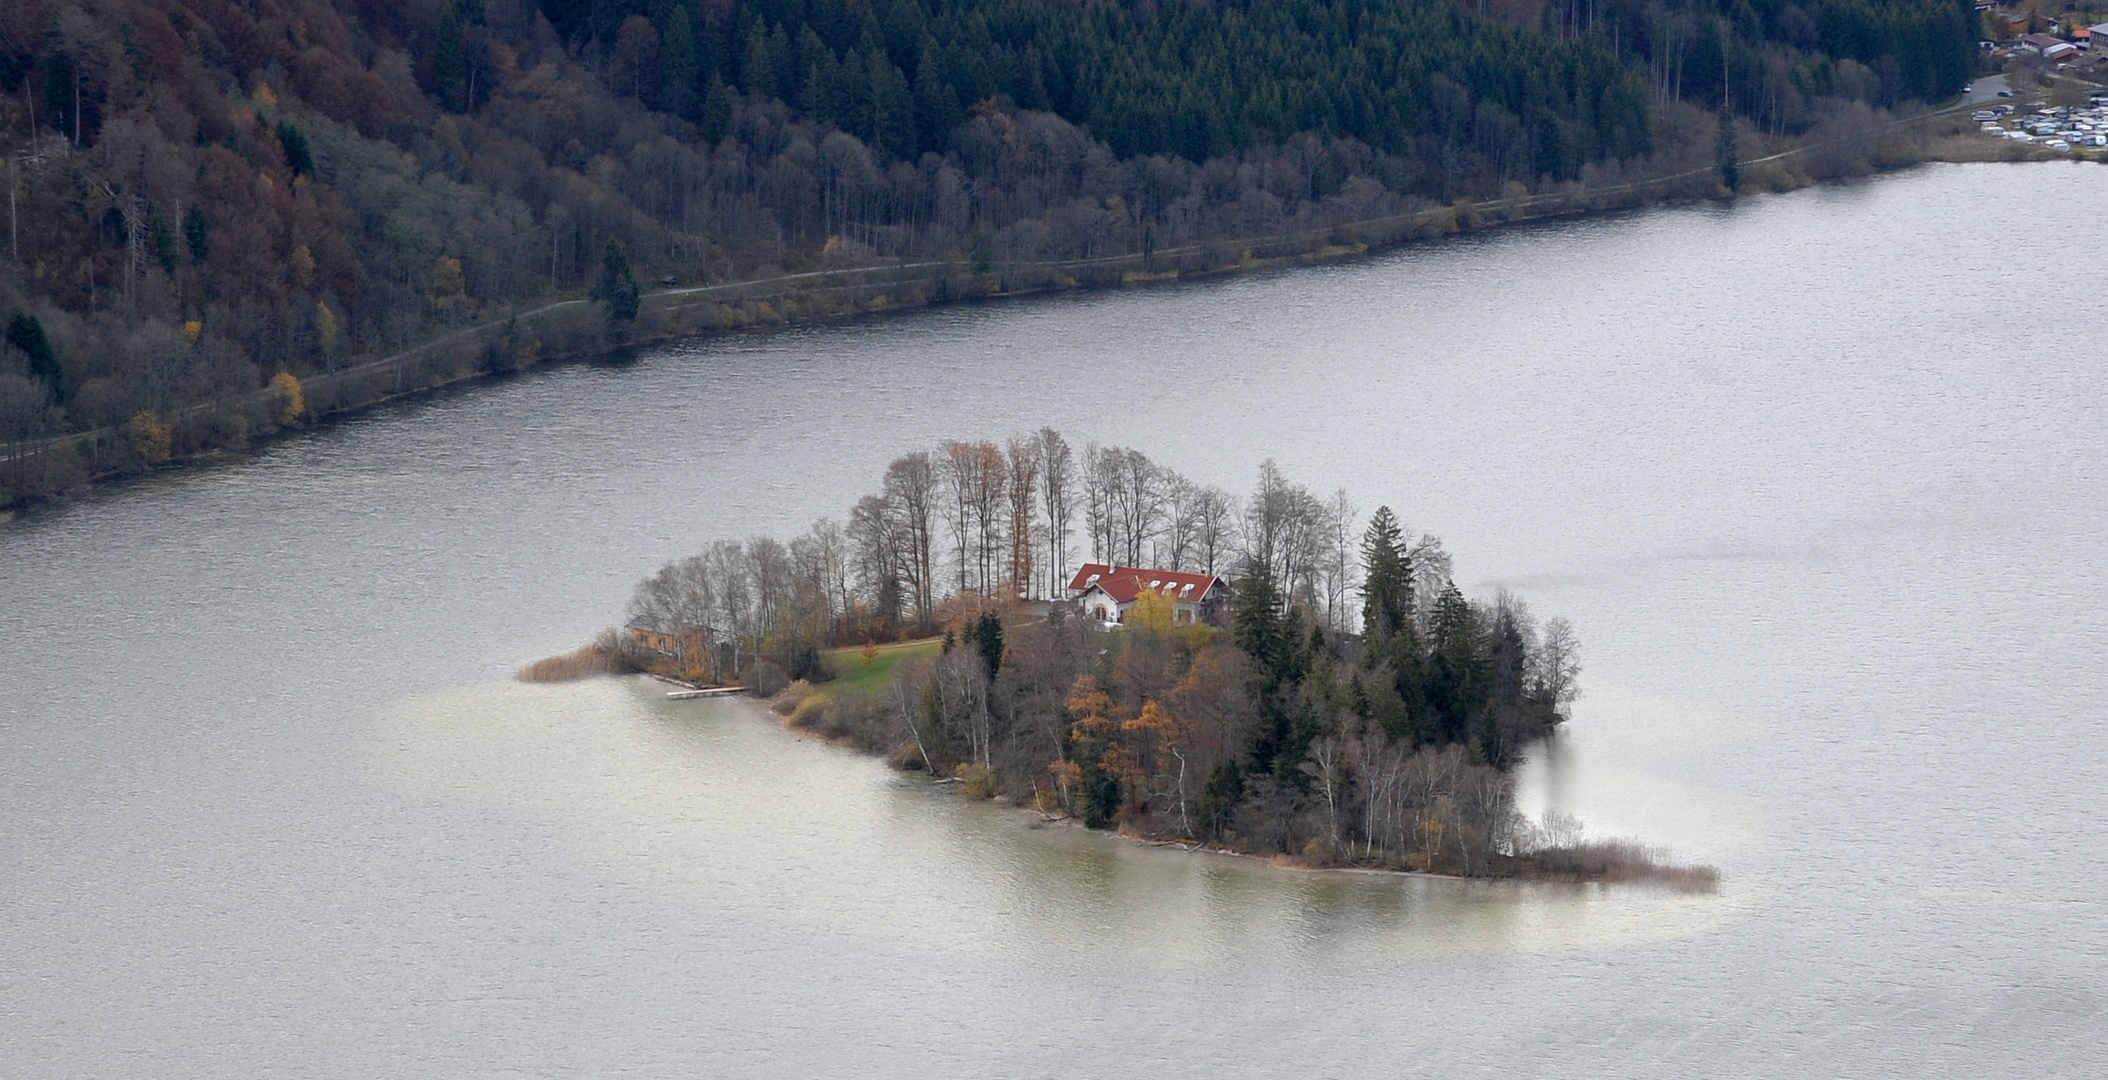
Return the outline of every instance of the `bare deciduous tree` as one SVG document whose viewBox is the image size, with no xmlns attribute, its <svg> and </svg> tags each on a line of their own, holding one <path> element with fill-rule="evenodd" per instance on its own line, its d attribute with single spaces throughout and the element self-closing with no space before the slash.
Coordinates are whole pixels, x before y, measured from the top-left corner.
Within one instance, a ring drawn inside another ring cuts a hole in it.
<svg viewBox="0 0 2108 1080">
<path fill-rule="evenodd" d="M 1199 492 L 1195 502 L 1194 562 L 1200 572 L 1210 574 L 1226 573 L 1229 569 L 1229 560 L 1238 543 L 1237 522 L 1234 498 L 1220 487 L 1208 486 Z"/>
<path fill-rule="evenodd" d="M 1318 579 L 1327 627 L 1335 632 L 1345 632 L 1360 625 L 1359 607 L 1355 594 L 1359 560 L 1357 549 L 1359 511 L 1344 488 L 1340 488 L 1322 505 L 1320 553 Z"/>
<path fill-rule="evenodd" d="M 896 508 L 904 535 L 902 570 L 911 589 L 916 620 L 919 625 L 928 626 L 935 613 L 934 542 L 938 480 L 936 467 L 928 453 L 920 451 L 901 456 L 889 465 L 884 482 L 885 496 Z"/>
<path fill-rule="evenodd" d="M 1071 490 L 1074 480 L 1074 457 L 1066 440 L 1051 427 L 1043 427 L 1036 436 L 1048 548 L 1047 582 L 1046 597 L 1060 597 L 1068 579 L 1067 546 L 1071 514 Z"/>
<path fill-rule="evenodd" d="M 1037 442 L 1032 436 L 1014 436 L 1007 442 L 1005 486 L 1008 498 L 1008 562 L 1001 584 L 1009 595 L 1023 597 L 1033 590 L 1036 579 L 1034 572 L 1035 532 L 1038 485 L 1040 481 L 1040 463 Z"/>
<path fill-rule="evenodd" d="M 1532 655 L 1533 679 L 1542 690 L 1542 695 L 1558 711 L 1579 696 L 1578 677 L 1581 671 L 1579 640 L 1570 622 L 1563 617 L 1553 617 L 1544 624 L 1540 640 Z"/>
<path fill-rule="evenodd" d="M 889 626 L 902 622 L 904 605 L 916 594 L 907 565 L 908 536 L 904 518 L 897 503 L 883 496 L 866 495 L 852 508 L 847 534 L 854 551 L 854 572 L 860 591 L 872 614 L 880 623 Z"/>
</svg>

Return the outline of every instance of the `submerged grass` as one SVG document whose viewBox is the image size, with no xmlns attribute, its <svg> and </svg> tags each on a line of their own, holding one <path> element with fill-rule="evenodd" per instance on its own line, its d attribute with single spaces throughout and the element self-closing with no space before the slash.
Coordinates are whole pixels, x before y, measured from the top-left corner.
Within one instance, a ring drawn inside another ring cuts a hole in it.
<svg viewBox="0 0 2108 1080">
<path fill-rule="evenodd" d="M 634 669 L 618 653 L 597 642 L 568 653 L 536 661 L 521 668 L 515 675 L 521 682 L 542 683 L 568 681 L 606 674 L 623 673 Z"/>
<path fill-rule="evenodd" d="M 1586 882 L 1659 884 L 1681 892 L 1708 893 L 1717 891 L 1721 874 L 1716 867 L 1686 865 L 1675 861 L 1660 847 L 1626 839 L 1581 841 L 1570 845 L 1541 849 L 1517 860 L 1528 867 L 1522 875 L 1537 880 Z"/>
</svg>

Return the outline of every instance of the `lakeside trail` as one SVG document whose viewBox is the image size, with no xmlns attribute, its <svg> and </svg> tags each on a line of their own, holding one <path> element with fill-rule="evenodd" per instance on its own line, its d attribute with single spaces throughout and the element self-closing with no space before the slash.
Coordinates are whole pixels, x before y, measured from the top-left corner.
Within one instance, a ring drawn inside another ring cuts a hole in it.
<svg viewBox="0 0 2108 1080">
<path fill-rule="evenodd" d="M 1413 242 L 1510 225 L 1721 196 L 1716 166 L 1710 165 L 1594 189 L 1574 184 L 1553 192 L 1457 203 L 1311 229 L 1076 260 L 969 264 L 954 260 L 907 261 L 795 272 L 729 282 L 661 288 L 643 293 L 637 323 L 610 334 L 591 299 L 576 297 L 503 313 L 380 357 L 300 379 L 304 419 L 320 419 L 539 364 L 587 359 L 672 340 L 737 330 L 812 323 L 962 300 L 1005 299 L 1073 289 L 1139 286 L 1276 267 L 1336 261 Z M 1962 115 L 1986 103 L 1968 94 L 1957 104 L 1738 161 L 1746 192 L 1787 190 L 1822 181 L 1788 171 L 1793 162 L 1849 143 L 1879 169 L 1875 148 L 1891 133 Z M 0 468 L 28 471 L 46 454 L 77 453 L 91 481 L 140 471 L 127 427 L 116 425 L 0 447 Z M 268 385 L 245 397 L 197 403 L 164 417 L 170 431 L 229 414 L 272 416 L 284 403 L 281 389 Z M 229 448 L 208 444 L 173 457 L 169 464 L 201 459 Z M 1962 157 L 1954 160 L 2026 159 L 2029 148 L 2004 144 L 1996 157 Z M 17 505 L 28 497 L 0 488 L 0 506 Z M 1921 149 L 1897 168 L 1935 160 Z M 2022 106 L 2043 100 L 2039 93 L 2010 99 Z"/>
</svg>

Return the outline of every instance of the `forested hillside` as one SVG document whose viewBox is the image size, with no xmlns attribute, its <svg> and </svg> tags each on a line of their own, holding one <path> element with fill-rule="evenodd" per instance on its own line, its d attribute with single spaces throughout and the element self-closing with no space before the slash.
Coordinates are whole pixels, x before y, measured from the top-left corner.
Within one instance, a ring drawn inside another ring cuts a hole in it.
<svg viewBox="0 0 2108 1080">
<path fill-rule="evenodd" d="M 1792 134 L 1851 101 L 1879 105 L 1952 91 L 1973 59 L 1962 0 L 1820 0 L 1810 5 L 1718 0 L 1297 0 L 1267 5 L 1160 0 L 1079 4 L 1046 0 L 112 0 L 13 0 L 0 6 L 0 126 L 10 181 L 0 357 L 0 443 L 115 426 L 132 463 L 243 439 L 301 414 L 298 380 L 592 286 L 614 244 L 644 281 L 710 282 L 901 257 L 988 266 L 1098 257 L 1335 226 L 1439 202 L 1704 163 L 1722 95 L 1762 131 Z M 80 465 L 0 455 L 7 497 L 64 485 Z M 524 333 L 493 346 L 499 366 L 531 363 L 541 342 Z M 259 408 L 255 392 L 281 374 L 285 393 Z"/>
</svg>

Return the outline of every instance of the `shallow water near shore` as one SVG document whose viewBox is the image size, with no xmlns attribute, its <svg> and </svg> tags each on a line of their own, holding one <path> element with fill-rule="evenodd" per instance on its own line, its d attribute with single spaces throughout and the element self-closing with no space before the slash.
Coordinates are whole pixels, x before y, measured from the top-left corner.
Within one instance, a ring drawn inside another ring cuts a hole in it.
<svg viewBox="0 0 2108 1080">
<path fill-rule="evenodd" d="M 420 785 L 549 818 L 587 860 L 710 907 L 839 933 L 880 936 L 936 949 L 1061 964 L 1185 966 L 1265 959 L 1332 966 L 1480 953 L 1570 950 L 1683 936 L 1716 925 L 1749 901 L 1746 894 L 1690 895 L 1659 888 L 1468 882 L 1418 876 L 1293 870 L 1250 859 L 1143 846 L 1070 826 L 1034 827 L 1036 817 L 1011 808 L 963 800 L 954 790 L 890 770 L 881 761 L 782 729 L 773 716 L 747 700 L 672 702 L 649 680 L 603 678 L 557 686 L 481 685 L 424 696 L 386 707 L 376 736 L 383 761 Z M 1683 792 L 1674 801 L 1688 813 L 1707 804 L 1704 795 Z"/>
<path fill-rule="evenodd" d="M 2090 321 L 2108 250 L 2086 242 L 2029 247 L 2047 223 L 2108 201 L 2108 168 L 2060 165 L 1928 167 L 1851 186 L 1499 231 L 1338 265 L 1149 289 L 968 306 L 642 350 L 630 365 L 562 367 L 350 417 L 228 464 L 181 469 L 23 512 L 0 533 L 0 1072 L 22 1076 L 1114 1075 L 2095 1076 L 2107 1069 L 2108 703 L 2108 377 Z M 1246 489 L 1263 457 L 1323 492 L 1337 485 L 1445 538 L 1466 591 L 1507 587 L 1578 626 L 1586 668 L 1573 722 L 1520 772 L 1525 808 L 1572 811 L 1597 835 L 1637 836 L 1723 870 L 1720 895 L 1312 874 L 1138 847 L 960 800 L 724 702 L 668 702 L 623 679 L 525 687 L 509 673 L 614 623 L 636 578 L 716 537 L 790 533 L 871 489 L 891 455 L 947 437 L 999 437 L 1039 424 L 1143 450 L 1201 480 Z"/>
</svg>

